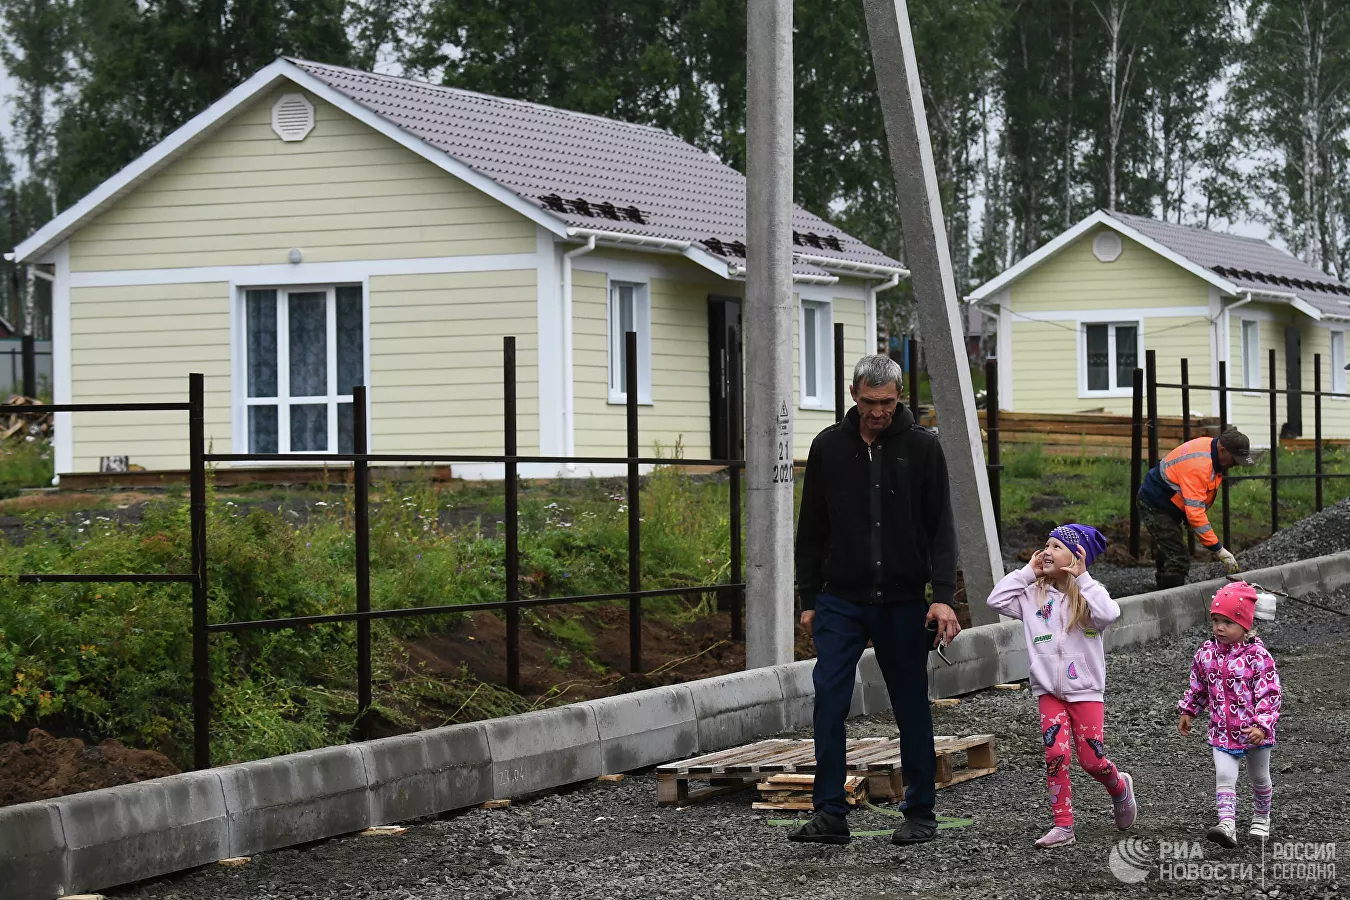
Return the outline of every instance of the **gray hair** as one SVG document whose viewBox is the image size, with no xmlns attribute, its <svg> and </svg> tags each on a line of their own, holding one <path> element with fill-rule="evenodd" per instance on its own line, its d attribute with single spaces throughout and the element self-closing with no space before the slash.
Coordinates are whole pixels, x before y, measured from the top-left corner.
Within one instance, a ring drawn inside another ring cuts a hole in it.
<svg viewBox="0 0 1350 900">
<path fill-rule="evenodd" d="M 897 392 L 902 392 L 903 388 L 902 370 L 899 364 L 886 355 L 869 355 L 861 358 L 855 365 L 852 384 L 855 390 L 861 387 L 865 384 L 872 387 L 884 387 L 892 383 L 896 384 Z"/>
</svg>

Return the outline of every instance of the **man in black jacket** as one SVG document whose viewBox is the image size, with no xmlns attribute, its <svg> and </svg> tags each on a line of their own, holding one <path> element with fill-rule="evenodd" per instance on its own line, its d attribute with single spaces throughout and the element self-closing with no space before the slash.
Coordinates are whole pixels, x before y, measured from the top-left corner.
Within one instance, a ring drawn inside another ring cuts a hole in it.
<svg viewBox="0 0 1350 900">
<path fill-rule="evenodd" d="M 850 838 L 845 797 L 845 721 L 851 704 L 856 666 L 870 638 L 888 690 L 901 738 L 901 758 L 906 782 L 905 821 L 892 837 L 894 844 L 920 843 L 936 837 L 934 737 L 927 689 L 928 621 L 937 621 L 941 638 L 953 639 L 961 628 L 950 605 L 955 591 L 957 550 L 945 460 L 936 436 L 915 423 L 912 413 L 900 403 L 900 367 L 886 356 L 867 356 L 855 366 L 851 393 L 856 405 L 841 422 L 821 432 L 812 443 L 805 472 L 796 546 L 797 582 L 803 610 L 801 623 L 812 628 L 816 647 L 814 727 L 817 769 L 814 790 L 815 817 L 789 836 L 792 841 L 845 844 Z M 932 603 L 927 602 L 927 585 L 932 584 Z"/>
</svg>

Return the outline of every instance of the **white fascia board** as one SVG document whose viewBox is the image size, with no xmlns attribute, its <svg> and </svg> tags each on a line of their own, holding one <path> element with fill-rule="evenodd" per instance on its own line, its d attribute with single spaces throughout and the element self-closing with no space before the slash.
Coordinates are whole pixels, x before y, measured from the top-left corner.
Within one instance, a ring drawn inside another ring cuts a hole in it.
<svg viewBox="0 0 1350 900">
<path fill-rule="evenodd" d="M 1025 257 L 1012 267 L 979 287 L 970 294 L 968 299 L 979 302 L 1046 261 L 1094 227 L 1103 225 L 1114 230 L 1230 295 L 1240 292 L 1234 284 L 1148 237 L 1113 217 L 1107 211 L 1099 210 Z"/>
<path fill-rule="evenodd" d="M 242 106 L 282 81 L 292 82 L 539 225 L 560 236 L 566 236 L 566 224 L 445 152 L 405 131 L 284 58 L 278 59 L 258 72 L 129 164 L 15 248 L 15 258 L 20 263 L 47 252 L 88 220 L 216 130 Z"/>
<path fill-rule="evenodd" d="M 284 60 L 278 59 L 249 78 L 100 185 L 75 204 L 54 218 L 15 248 L 15 261 L 24 262 L 49 251 L 105 205 L 121 197 L 144 178 L 153 174 L 183 151 L 206 137 L 239 107 L 283 79 L 286 67 L 295 68 Z"/>
</svg>

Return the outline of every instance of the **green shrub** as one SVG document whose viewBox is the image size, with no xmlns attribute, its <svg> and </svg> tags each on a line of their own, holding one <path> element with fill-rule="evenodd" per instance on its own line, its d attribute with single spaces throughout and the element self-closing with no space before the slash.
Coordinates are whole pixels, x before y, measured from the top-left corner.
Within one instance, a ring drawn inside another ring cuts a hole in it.
<svg viewBox="0 0 1350 900">
<path fill-rule="evenodd" d="M 1044 476 L 1046 463 L 1040 444 L 1015 445 L 1016 449 L 1012 449 L 1002 456 L 1004 471 L 1009 477 L 1027 479 L 1039 479 Z"/>
</svg>

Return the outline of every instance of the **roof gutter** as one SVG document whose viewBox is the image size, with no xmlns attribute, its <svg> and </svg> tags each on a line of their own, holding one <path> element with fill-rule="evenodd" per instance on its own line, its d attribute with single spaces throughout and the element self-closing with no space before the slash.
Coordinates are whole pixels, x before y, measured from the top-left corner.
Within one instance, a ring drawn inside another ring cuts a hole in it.
<svg viewBox="0 0 1350 900">
<path fill-rule="evenodd" d="M 839 258 L 797 253 L 793 253 L 794 259 L 829 270 L 837 271 L 844 274 L 854 274 L 864 276 L 871 276 L 881 279 L 908 277 L 911 271 L 902 267 L 888 266 L 877 264 L 857 262 Z"/>
<path fill-rule="evenodd" d="M 869 342 L 867 346 L 869 355 L 876 353 L 878 348 L 878 321 L 876 297 L 877 293 L 896 287 L 900 279 L 902 270 L 895 270 L 889 279 L 880 284 L 868 283 L 865 289 L 865 334 Z M 905 275 L 909 274 L 906 270 Z"/>
<path fill-rule="evenodd" d="M 839 280 L 838 276 L 828 275 L 817 275 L 793 273 L 792 278 L 793 283 L 797 284 L 820 285 L 835 285 Z M 739 279 L 745 277 L 747 269 L 745 265 L 730 263 L 728 267 L 729 277 Z"/>
<path fill-rule="evenodd" d="M 728 279 L 732 278 L 731 265 L 698 246 L 693 241 L 663 238 L 588 228 L 567 228 L 566 235 L 570 238 L 593 239 L 606 246 L 660 253 L 680 255 L 709 270 L 721 278 Z"/>
<path fill-rule="evenodd" d="M 571 457 L 575 455 L 573 348 L 573 315 L 572 311 L 573 281 L 572 259 L 595 250 L 597 237 L 591 234 L 582 246 L 563 253 L 562 258 L 562 294 L 564 390 L 564 456 Z M 568 463 L 568 470 L 574 470 L 574 464 Z"/>
</svg>

